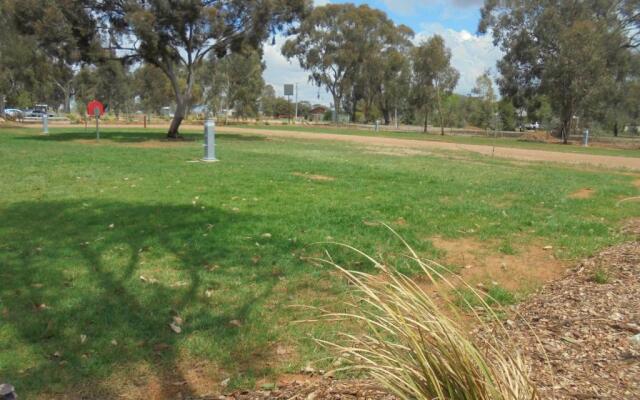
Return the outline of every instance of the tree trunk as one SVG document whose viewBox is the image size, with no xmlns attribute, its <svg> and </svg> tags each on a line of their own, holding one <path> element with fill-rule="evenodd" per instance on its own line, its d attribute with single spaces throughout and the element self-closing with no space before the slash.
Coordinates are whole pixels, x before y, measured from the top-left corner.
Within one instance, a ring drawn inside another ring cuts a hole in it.
<svg viewBox="0 0 640 400">
<path fill-rule="evenodd" d="M 385 126 L 391 125 L 390 124 L 391 120 L 390 111 L 388 107 L 383 107 L 383 117 Z"/>
<path fill-rule="evenodd" d="M 186 106 L 185 101 L 180 97 L 177 101 L 176 111 L 175 112 L 168 132 L 167 137 L 171 139 L 177 139 L 181 137 L 179 133 L 179 129 L 181 124 L 185 117 L 186 113 Z"/>
<path fill-rule="evenodd" d="M 440 122 L 441 136 L 445 136 L 444 125 L 444 118 L 442 110 L 441 100 L 440 91 L 441 90 L 437 89 L 437 95 L 436 93 L 437 99 L 437 103 L 439 116 Z"/>
<path fill-rule="evenodd" d="M 4 117 L 5 101 L 5 96 L 2 94 L 0 94 L 0 117 Z"/>
<path fill-rule="evenodd" d="M 619 131 L 618 121 L 617 120 L 614 124 L 614 137 L 618 137 Z"/>
<path fill-rule="evenodd" d="M 339 124 L 339 104 L 340 100 L 337 95 L 333 95 L 334 105 L 334 109 L 333 122 L 337 127 Z"/>
<path fill-rule="evenodd" d="M 424 128 L 423 132 L 426 133 L 428 133 L 428 127 L 429 113 L 428 109 L 425 108 Z"/>
<path fill-rule="evenodd" d="M 561 130 L 561 135 L 563 143 L 564 144 L 568 144 L 568 140 L 570 133 L 572 117 L 564 117 L 563 120 Z"/>
</svg>

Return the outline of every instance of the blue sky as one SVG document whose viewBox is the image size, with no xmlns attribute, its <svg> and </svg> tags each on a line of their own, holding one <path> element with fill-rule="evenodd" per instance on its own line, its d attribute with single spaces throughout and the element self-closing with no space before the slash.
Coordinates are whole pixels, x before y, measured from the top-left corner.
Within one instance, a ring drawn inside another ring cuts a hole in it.
<svg viewBox="0 0 640 400">
<path fill-rule="evenodd" d="M 383 10 L 398 24 L 404 24 L 412 28 L 416 34 L 415 41 L 417 43 L 434 34 L 441 35 L 452 52 L 452 65 L 462 73 L 456 92 L 463 94 L 469 94 L 477 77 L 487 69 L 495 71 L 495 65 L 501 54 L 499 50 L 493 46 L 489 36 L 476 36 L 476 32 L 483 0 L 376 0 L 372 1 L 352 0 L 351 3 L 364 4 Z M 278 37 L 275 46 L 265 45 L 265 60 L 267 67 L 265 74 L 266 83 L 274 85 L 278 94 L 282 95 L 282 87 L 284 83 L 299 83 L 299 100 L 329 104 L 330 98 L 323 88 L 319 90 L 308 82 L 308 74 L 300 69 L 296 60 L 287 61 L 280 53 L 280 48 L 286 38 Z M 347 1 L 333 0 L 315 0 L 316 6 L 328 3 L 344 3 Z"/>
</svg>

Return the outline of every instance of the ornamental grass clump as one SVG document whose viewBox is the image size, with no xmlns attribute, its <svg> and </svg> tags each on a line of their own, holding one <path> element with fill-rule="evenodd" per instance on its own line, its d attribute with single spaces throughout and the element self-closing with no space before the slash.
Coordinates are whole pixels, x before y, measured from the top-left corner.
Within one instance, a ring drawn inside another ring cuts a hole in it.
<svg viewBox="0 0 640 400">
<path fill-rule="evenodd" d="M 327 314 L 327 318 L 349 320 L 363 326 L 363 334 L 342 333 L 338 342 L 318 341 L 324 345 L 331 347 L 350 362 L 348 369 L 363 370 L 385 388 L 402 399 L 522 400 L 539 398 L 528 376 L 529 370 L 519 353 L 510 342 L 509 336 L 495 312 L 487 303 L 483 295 L 451 274 L 441 265 L 420 259 L 408 245 L 411 259 L 431 281 L 421 285 L 406 275 L 354 249 L 373 263 L 377 270 L 377 274 L 349 271 L 331 262 L 346 278 L 353 288 L 352 300 L 347 303 L 347 312 Z M 465 315 L 464 326 L 472 325 L 486 334 L 472 336 L 463 328 L 459 312 L 450 297 L 451 290 L 460 290 L 461 285 L 477 297 L 471 316 Z M 478 311 L 477 303 L 484 305 Z"/>
</svg>

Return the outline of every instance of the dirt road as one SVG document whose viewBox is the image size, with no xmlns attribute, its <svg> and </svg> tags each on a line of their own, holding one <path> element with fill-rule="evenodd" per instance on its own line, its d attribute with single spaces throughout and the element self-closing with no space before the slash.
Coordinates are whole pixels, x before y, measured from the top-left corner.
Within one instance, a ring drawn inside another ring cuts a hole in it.
<svg viewBox="0 0 640 400">
<path fill-rule="evenodd" d="M 314 140 L 326 140 L 353 143 L 368 146 L 376 146 L 406 149 L 427 150 L 433 149 L 454 150 L 462 150 L 496 157 L 527 161 L 536 161 L 581 164 L 596 166 L 603 166 L 611 168 L 623 168 L 640 171 L 640 158 L 622 157 L 561 152 L 501 147 L 496 147 L 485 145 L 461 144 L 421 140 L 400 139 L 381 137 L 348 135 L 324 133 L 314 133 L 295 131 L 275 130 L 229 127 L 220 126 L 216 129 L 220 132 L 243 134 L 256 134 L 265 136 Z"/>
</svg>

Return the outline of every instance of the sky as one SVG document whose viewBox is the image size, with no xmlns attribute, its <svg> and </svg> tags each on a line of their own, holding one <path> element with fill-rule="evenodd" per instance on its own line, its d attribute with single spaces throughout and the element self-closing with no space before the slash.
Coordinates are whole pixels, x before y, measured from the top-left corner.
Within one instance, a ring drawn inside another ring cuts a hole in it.
<svg viewBox="0 0 640 400">
<path fill-rule="evenodd" d="M 474 85 L 476 78 L 488 69 L 495 72 L 495 66 L 502 53 L 493 46 L 489 35 L 481 36 L 476 34 L 482 0 L 375 0 L 371 1 L 351 0 L 356 4 L 365 4 L 385 11 L 396 24 L 404 24 L 413 29 L 416 34 L 414 41 L 416 44 L 434 34 L 441 35 L 452 52 L 452 65 L 460 72 L 461 77 L 455 92 L 462 94 L 469 94 Z M 286 38 L 277 36 L 275 46 L 269 42 L 265 47 L 265 56 L 266 68 L 264 77 L 267 83 L 273 85 L 278 95 L 283 95 L 283 84 L 288 83 L 298 83 L 299 100 L 329 105 L 331 101 L 327 92 L 322 87 L 320 90 L 308 81 L 308 74 L 300 68 L 297 60 L 287 61 L 281 54 L 280 49 Z M 344 3 L 348 1 L 332 0 L 315 0 L 315 5 L 319 6 L 328 3 Z"/>
</svg>

